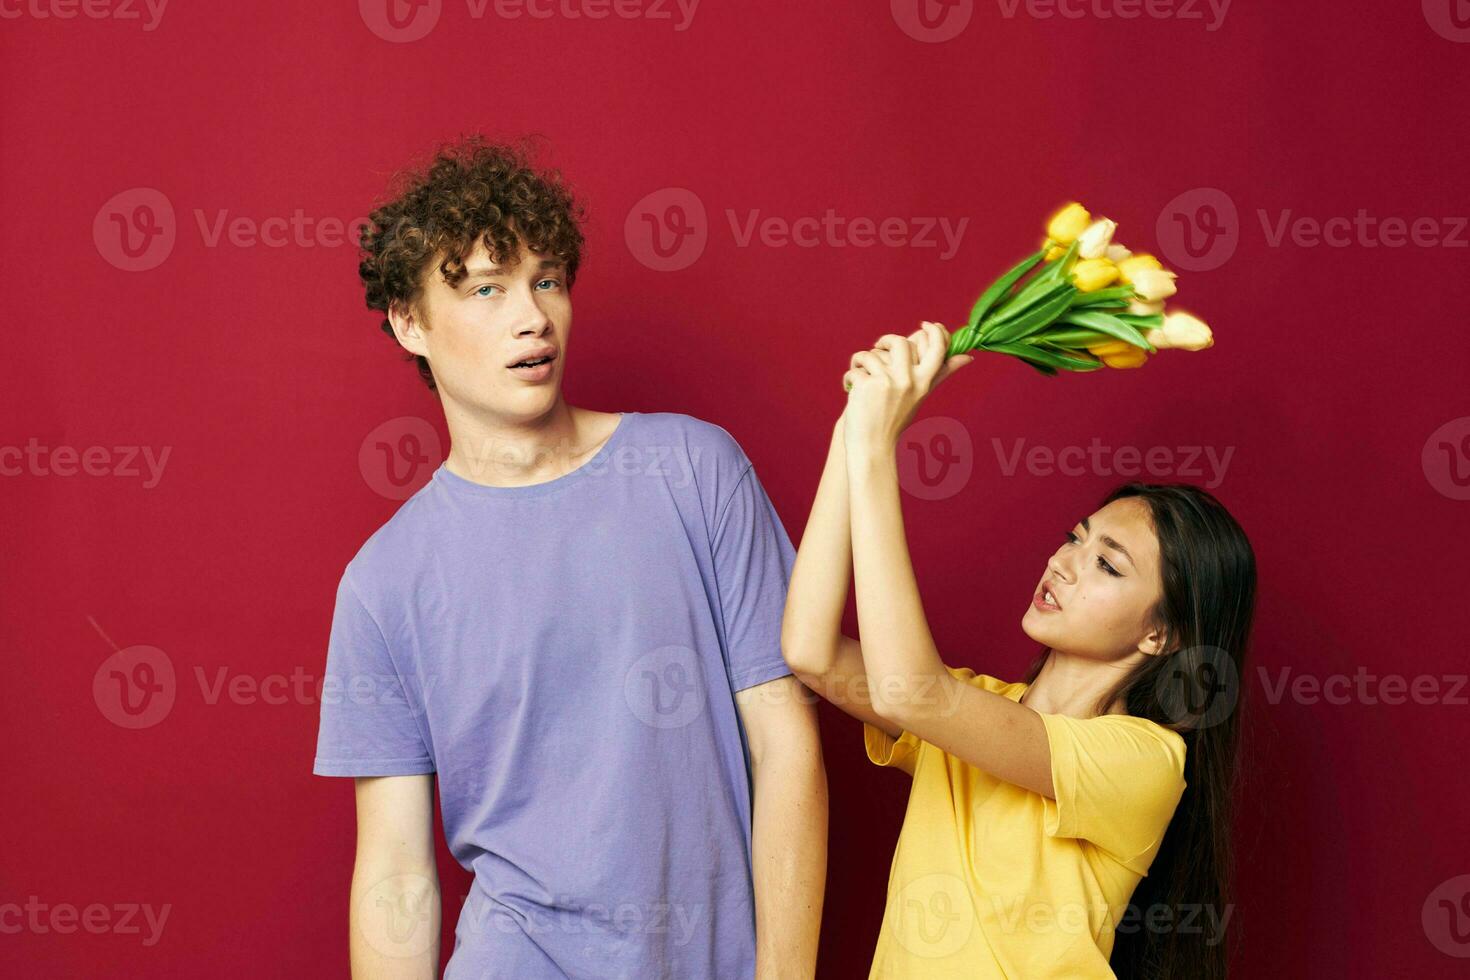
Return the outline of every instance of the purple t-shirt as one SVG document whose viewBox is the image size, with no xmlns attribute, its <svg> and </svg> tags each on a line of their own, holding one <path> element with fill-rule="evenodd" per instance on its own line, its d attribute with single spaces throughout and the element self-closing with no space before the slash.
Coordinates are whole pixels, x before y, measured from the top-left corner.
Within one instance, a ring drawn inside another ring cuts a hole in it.
<svg viewBox="0 0 1470 980">
<path fill-rule="evenodd" d="M 475 876 L 458 921 L 446 980 L 751 978 L 755 969 L 749 756 L 733 693 L 787 674 L 779 632 L 794 550 L 746 455 L 726 429 L 682 414 L 626 412 L 604 446 L 576 470 L 550 481 L 521 487 L 489 487 L 439 469 L 360 549 L 340 578 L 331 630 L 314 773 L 331 777 L 436 773 L 446 839 L 455 858 Z M 444 895 L 445 916 L 453 914 L 455 895 Z M 399 920 L 395 939 L 414 926 Z"/>
</svg>

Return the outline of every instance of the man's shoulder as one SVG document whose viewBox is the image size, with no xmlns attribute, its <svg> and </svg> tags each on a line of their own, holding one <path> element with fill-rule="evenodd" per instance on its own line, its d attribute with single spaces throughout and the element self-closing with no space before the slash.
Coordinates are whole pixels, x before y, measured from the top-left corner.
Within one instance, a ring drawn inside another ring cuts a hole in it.
<svg viewBox="0 0 1470 980">
<path fill-rule="evenodd" d="M 674 446 L 687 451 L 691 459 L 697 461 L 703 456 L 717 462 L 744 468 L 749 461 L 739 443 L 729 431 L 719 424 L 684 413 L 670 412 L 639 413 L 645 425 L 646 440 L 656 443 L 662 439 Z"/>
<path fill-rule="evenodd" d="M 432 485 L 432 481 L 403 502 L 391 516 L 369 535 L 346 565 L 342 576 L 366 604 L 381 599 L 385 590 L 394 581 L 402 581 L 431 546 L 427 539 L 432 521 L 426 495 Z"/>
</svg>

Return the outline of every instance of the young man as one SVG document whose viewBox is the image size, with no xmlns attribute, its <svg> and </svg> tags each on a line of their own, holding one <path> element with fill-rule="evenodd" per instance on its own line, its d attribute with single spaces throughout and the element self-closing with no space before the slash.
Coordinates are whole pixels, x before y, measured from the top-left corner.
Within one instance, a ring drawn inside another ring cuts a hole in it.
<svg viewBox="0 0 1470 980">
<path fill-rule="evenodd" d="M 314 773 L 356 778 L 358 841 L 351 891 L 351 958 L 354 977 L 433 977 L 438 965 L 439 900 L 432 831 L 434 778 L 448 847 L 475 878 L 457 924 L 448 980 L 599 978 L 711 980 L 813 976 L 826 863 L 826 788 L 813 702 L 784 665 L 779 635 L 794 550 L 748 459 L 725 429 L 682 414 L 600 413 L 569 406 L 560 393 L 572 335 L 570 291 L 581 255 L 580 214 L 556 176 L 533 173 L 516 150 L 473 139 L 441 151 L 363 230 L 360 271 L 368 301 L 442 402 L 451 442 L 449 457 L 347 564 L 338 588 L 326 668 L 342 697 L 323 699 Z"/>
</svg>

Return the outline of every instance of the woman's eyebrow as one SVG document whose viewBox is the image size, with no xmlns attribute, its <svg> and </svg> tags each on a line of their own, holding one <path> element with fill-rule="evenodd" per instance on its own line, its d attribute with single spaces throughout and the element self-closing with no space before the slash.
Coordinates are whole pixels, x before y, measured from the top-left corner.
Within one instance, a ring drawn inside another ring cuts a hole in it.
<svg viewBox="0 0 1470 980">
<path fill-rule="evenodd" d="M 1099 537 L 1104 545 L 1118 552 L 1128 559 L 1128 561 L 1136 566 L 1136 562 L 1131 554 L 1120 542 L 1108 535 L 1104 534 Z M 1080 523 L 1085 532 L 1090 530 L 1090 522 L 1088 518 L 1083 518 Z"/>
</svg>

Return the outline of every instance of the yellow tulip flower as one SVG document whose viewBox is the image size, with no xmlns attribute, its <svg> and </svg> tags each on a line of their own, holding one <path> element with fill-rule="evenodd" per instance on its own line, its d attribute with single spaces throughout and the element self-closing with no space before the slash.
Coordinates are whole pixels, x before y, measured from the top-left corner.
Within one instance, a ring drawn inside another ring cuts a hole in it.
<svg viewBox="0 0 1470 980">
<path fill-rule="evenodd" d="M 1141 367 L 1148 359 L 1147 352 L 1139 348 L 1130 348 L 1130 352 L 1125 352 L 1101 357 L 1103 364 L 1109 368 L 1124 369 Z"/>
<path fill-rule="evenodd" d="M 1106 258 L 1112 237 L 1116 230 L 1116 223 L 1108 219 L 1100 219 L 1089 225 L 1078 238 L 1078 255 L 1082 260 Z"/>
<path fill-rule="evenodd" d="M 1091 214 L 1079 203 L 1074 202 L 1069 204 L 1054 215 L 1047 226 L 1047 235 L 1050 240 L 1061 245 L 1070 245 L 1091 225 Z"/>
<path fill-rule="evenodd" d="M 1206 323 L 1185 312 L 1175 312 L 1166 315 L 1163 326 L 1147 332 L 1145 336 L 1156 348 L 1195 351 L 1207 349 L 1213 345 L 1212 331 Z"/>
<path fill-rule="evenodd" d="M 1104 259 L 1088 259 L 1077 262 L 1072 271 L 1074 285 L 1082 292 L 1092 292 L 1107 287 L 1117 279 L 1119 272 L 1118 267 Z"/>
<path fill-rule="evenodd" d="M 1161 301 L 1177 293 L 1177 288 L 1174 281 L 1177 277 L 1173 272 L 1150 269 L 1134 270 L 1132 285 L 1137 297 L 1147 302 L 1156 302 Z"/>
<path fill-rule="evenodd" d="M 1160 261 L 1151 254 L 1141 253 L 1132 255 L 1118 263 L 1121 280 L 1123 284 L 1132 285 L 1134 274 L 1141 270 L 1150 269 L 1162 271 L 1163 267 Z"/>
</svg>

